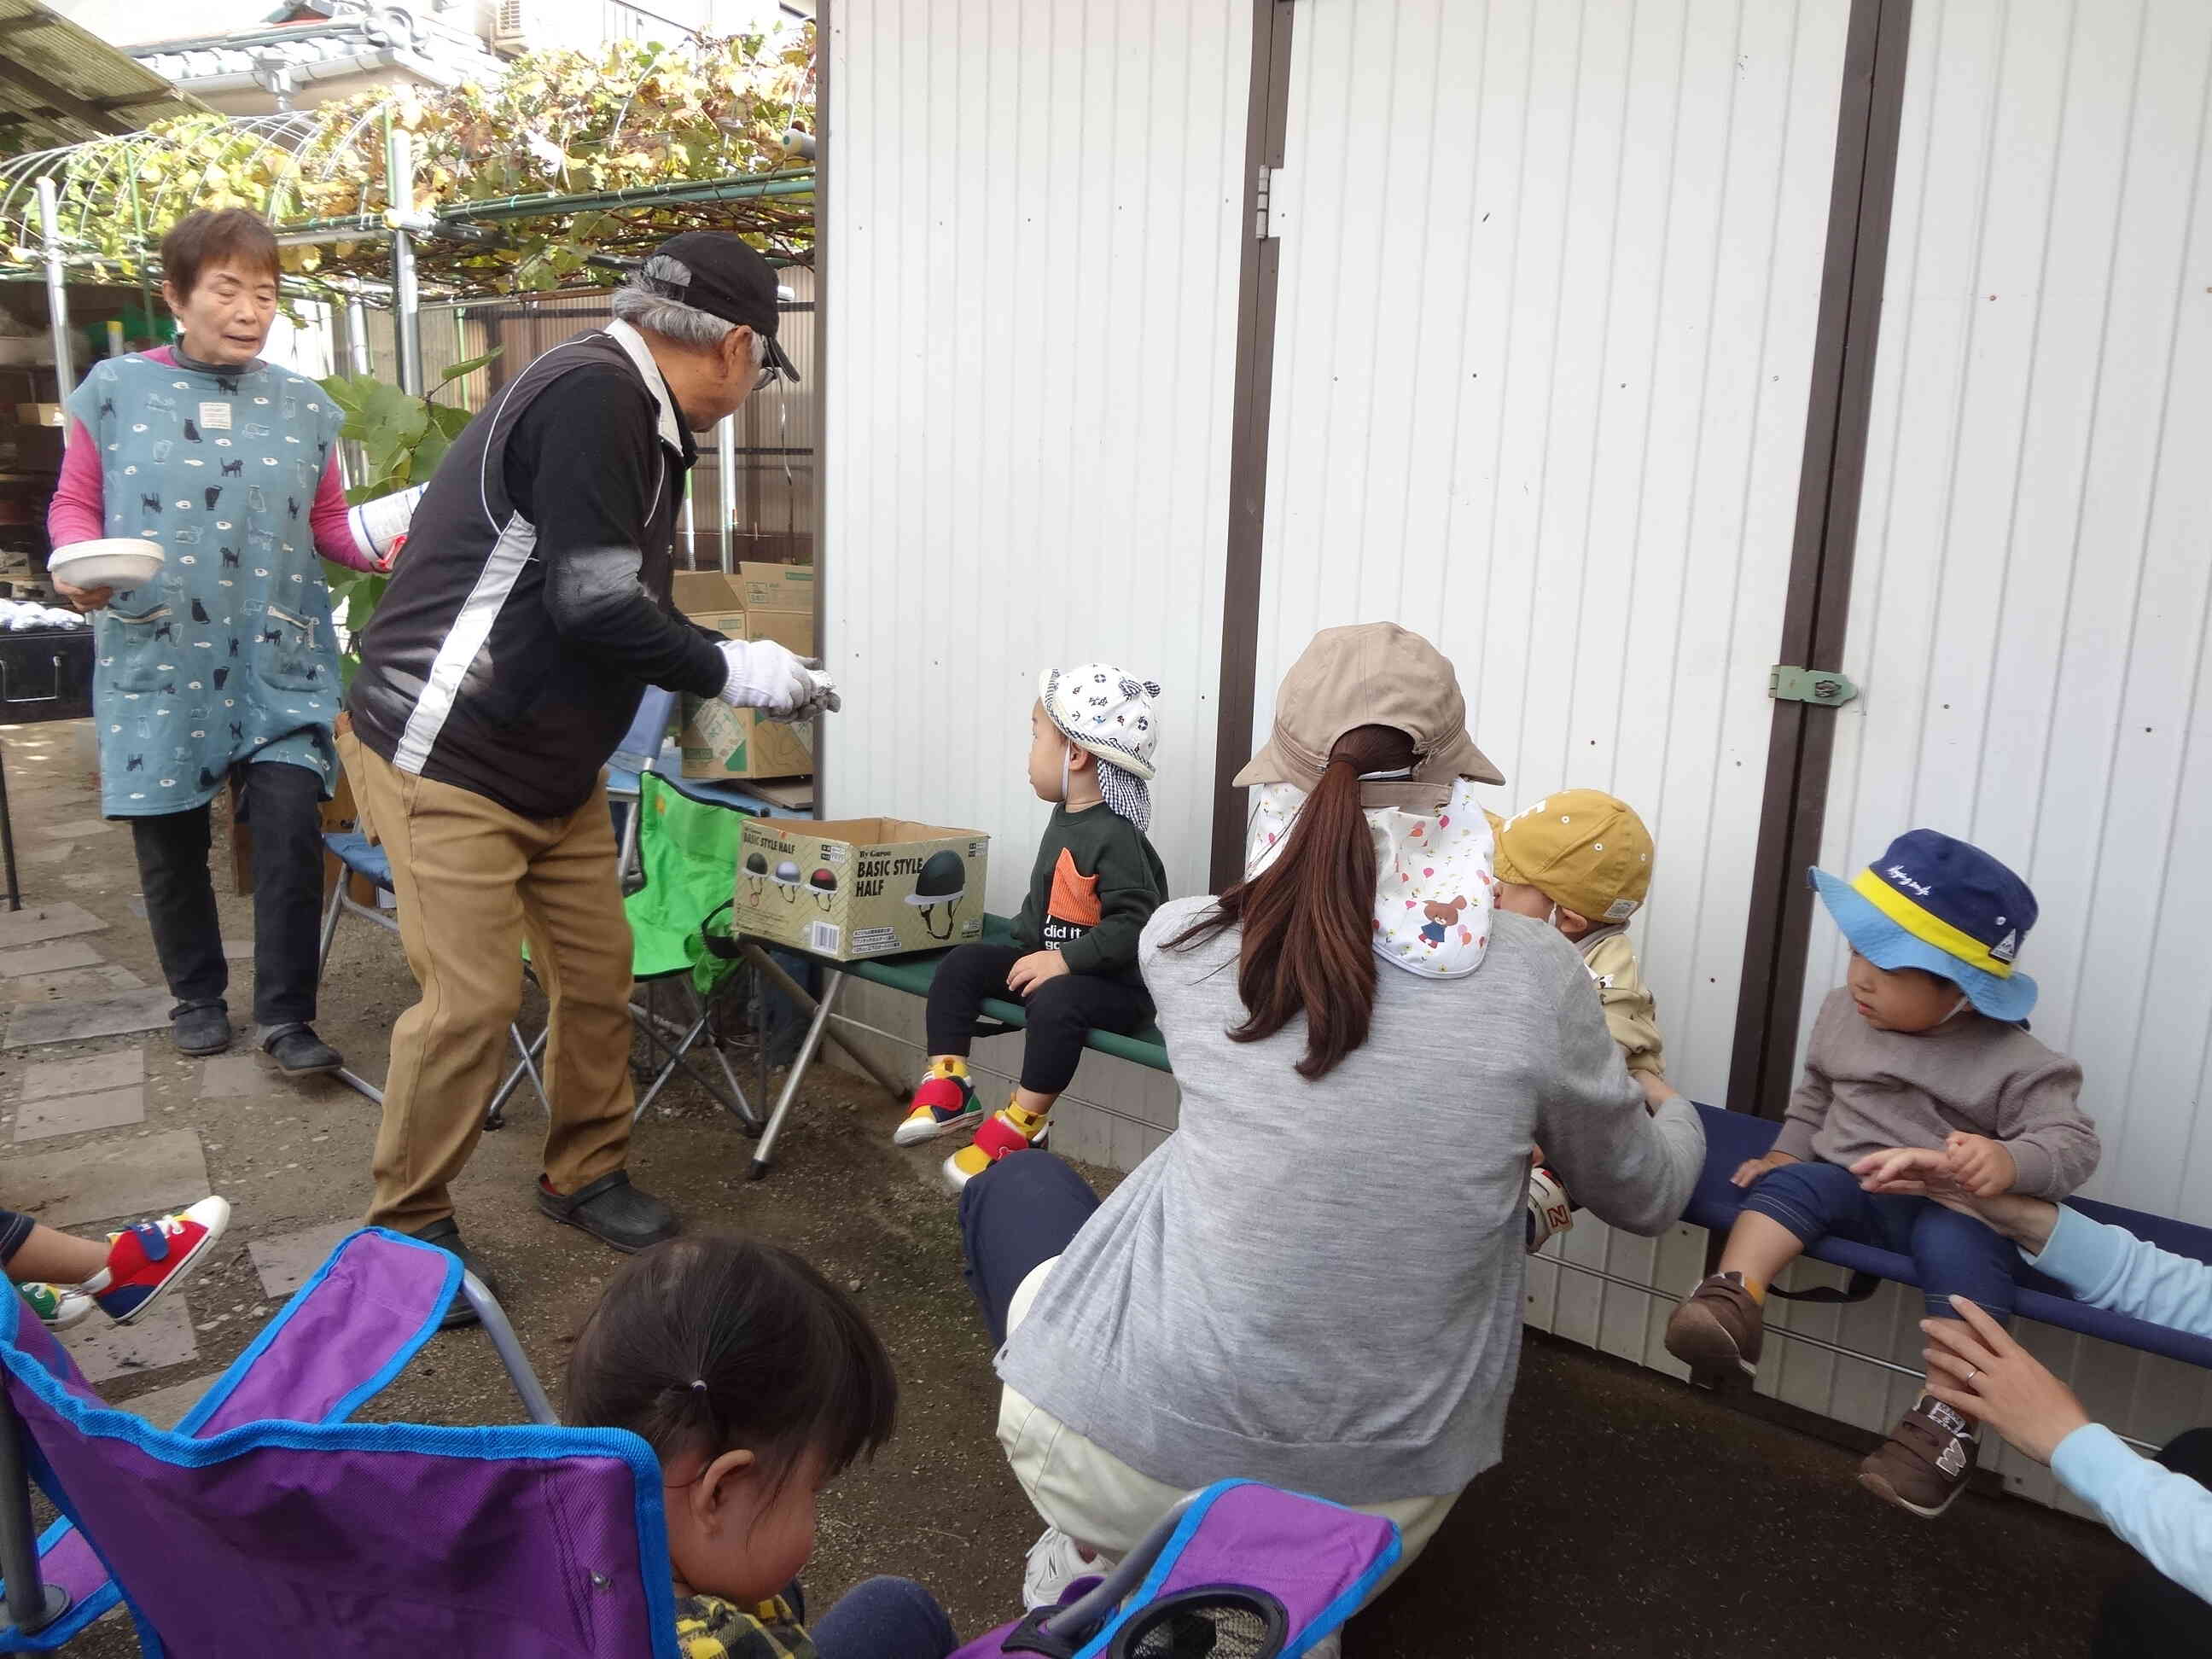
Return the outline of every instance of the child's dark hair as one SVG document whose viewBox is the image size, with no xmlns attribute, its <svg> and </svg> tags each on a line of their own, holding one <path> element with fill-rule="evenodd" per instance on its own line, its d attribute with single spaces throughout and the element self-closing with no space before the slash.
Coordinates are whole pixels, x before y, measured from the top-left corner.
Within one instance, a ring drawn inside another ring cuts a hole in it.
<svg viewBox="0 0 2212 1659">
<path fill-rule="evenodd" d="M 676 1239 L 642 1253 L 624 1267 L 608 1287 L 574 1346 L 567 1371 L 566 1419 L 572 1425 L 625 1428 L 642 1437 L 663 1460 L 690 1450 L 712 1456 L 736 1446 L 749 1449 L 779 1486 L 809 1450 L 823 1457 L 825 1479 L 881 1447 L 894 1431 L 897 1387 L 889 1353 L 856 1304 L 799 1257 L 778 1247 L 744 1237 L 709 1236 Z"/>
</svg>

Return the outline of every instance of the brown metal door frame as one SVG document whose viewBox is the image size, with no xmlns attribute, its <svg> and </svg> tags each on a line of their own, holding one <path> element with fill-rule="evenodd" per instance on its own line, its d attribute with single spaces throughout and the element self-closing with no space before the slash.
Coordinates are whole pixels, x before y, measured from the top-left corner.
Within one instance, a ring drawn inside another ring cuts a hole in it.
<svg viewBox="0 0 2212 1659">
<path fill-rule="evenodd" d="M 1817 668 L 1839 668 L 1849 609 L 1896 172 L 1912 0 L 1852 0 L 1790 570 L 1777 663 Z M 1729 1108 L 1779 1118 L 1792 1083 L 1813 904 L 1805 872 L 1817 860 L 1824 824 L 1837 713 L 1802 702 L 1775 702 L 1729 1081 Z"/>
<path fill-rule="evenodd" d="M 1285 143 L 1294 0 L 1253 0 L 1252 43 L 1244 173 L 1246 216 L 1242 223 L 1226 553 L 1221 633 L 1210 877 L 1211 891 L 1220 892 L 1243 875 L 1245 811 L 1233 777 L 1249 757 L 1255 700 L 1264 512 L 1280 243 L 1264 234 L 1255 209 L 1266 173 L 1282 166 Z"/>
</svg>

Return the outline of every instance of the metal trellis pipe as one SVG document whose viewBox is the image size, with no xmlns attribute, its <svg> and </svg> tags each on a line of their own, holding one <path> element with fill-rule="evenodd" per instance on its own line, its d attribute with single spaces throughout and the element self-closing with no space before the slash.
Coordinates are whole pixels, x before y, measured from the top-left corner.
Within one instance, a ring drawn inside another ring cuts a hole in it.
<svg viewBox="0 0 2212 1659">
<path fill-rule="evenodd" d="M 399 386 L 406 393 L 420 397 L 425 391 L 417 283 L 413 240 L 408 233 L 395 227 L 391 234 L 395 306 L 394 315 Z M 410 136 L 395 124 L 387 131 L 387 195 L 396 211 L 411 211 L 413 204 L 413 169 Z"/>
<path fill-rule="evenodd" d="M 66 266 L 58 224 L 58 205 L 55 183 L 52 176 L 41 176 L 37 186 L 47 293 L 58 398 L 65 399 L 75 386 L 66 286 Z"/>
</svg>

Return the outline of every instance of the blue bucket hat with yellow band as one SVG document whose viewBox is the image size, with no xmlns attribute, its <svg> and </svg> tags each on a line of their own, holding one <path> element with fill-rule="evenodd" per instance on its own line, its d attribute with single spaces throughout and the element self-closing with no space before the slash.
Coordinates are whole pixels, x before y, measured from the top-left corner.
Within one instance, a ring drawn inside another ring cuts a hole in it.
<svg viewBox="0 0 2212 1659">
<path fill-rule="evenodd" d="M 1857 953 L 1881 969 L 1916 968 L 1957 983 L 1978 1012 L 2009 1024 L 2026 1020 L 2038 999 L 2036 983 L 2013 963 L 2039 913 L 2033 892 L 2014 871 L 1973 846 L 1932 830 L 1915 829 L 1894 840 L 1881 858 L 1848 883 L 1815 868 L 1810 878 L 1840 930 Z"/>
</svg>

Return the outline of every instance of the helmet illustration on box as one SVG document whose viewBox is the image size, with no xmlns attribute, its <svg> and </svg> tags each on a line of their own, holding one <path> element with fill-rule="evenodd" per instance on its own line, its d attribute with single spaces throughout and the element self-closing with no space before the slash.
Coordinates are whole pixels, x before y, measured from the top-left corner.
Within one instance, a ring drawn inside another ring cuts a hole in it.
<svg viewBox="0 0 2212 1659">
<path fill-rule="evenodd" d="M 948 941 L 953 935 L 957 905 L 965 898 L 966 866 L 957 853 L 945 848 L 928 857 L 916 876 L 915 891 L 908 896 L 905 902 L 921 909 L 925 926 L 933 939 Z M 942 908 L 944 926 L 939 930 L 935 912 Z"/>
<path fill-rule="evenodd" d="M 819 908 L 826 914 L 831 909 L 837 890 L 837 883 L 834 873 L 825 866 L 816 870 L 809 878 L 808 884 Z"/>
</svg>

